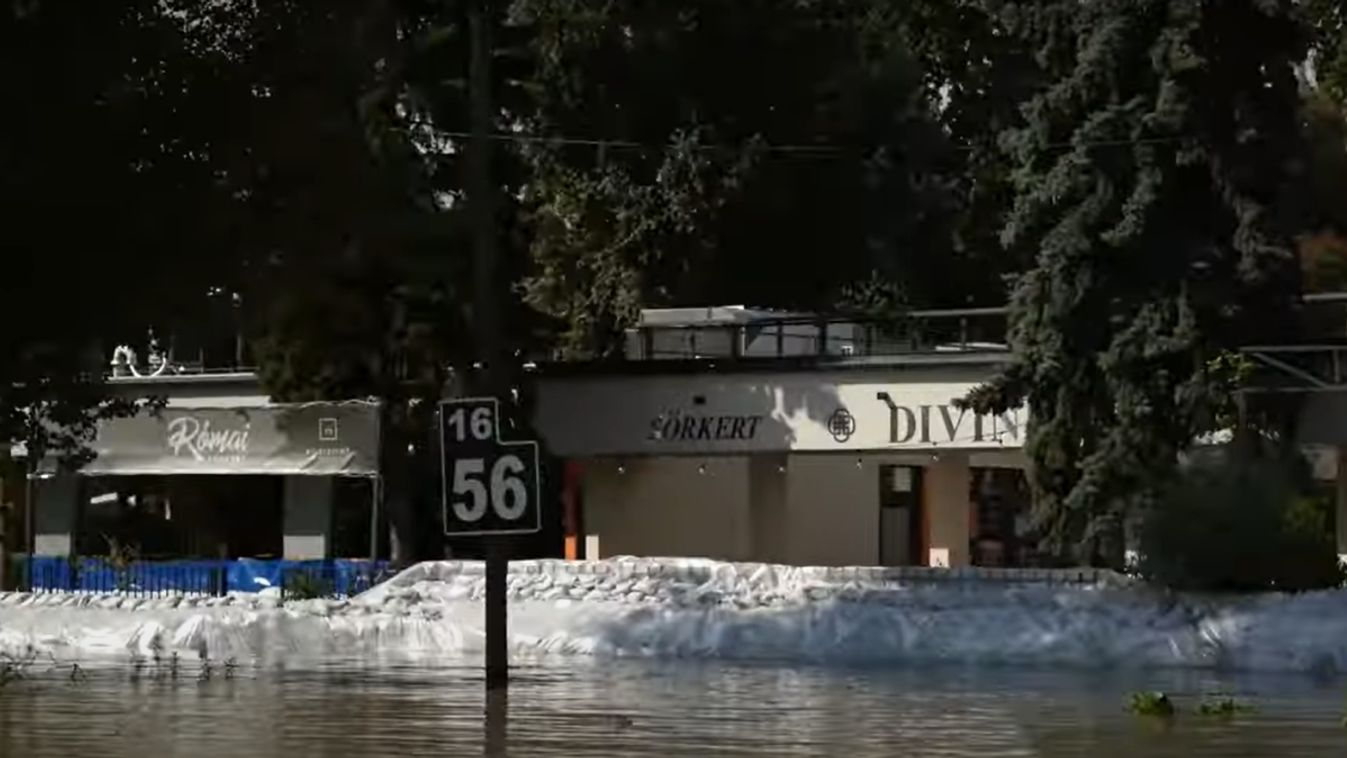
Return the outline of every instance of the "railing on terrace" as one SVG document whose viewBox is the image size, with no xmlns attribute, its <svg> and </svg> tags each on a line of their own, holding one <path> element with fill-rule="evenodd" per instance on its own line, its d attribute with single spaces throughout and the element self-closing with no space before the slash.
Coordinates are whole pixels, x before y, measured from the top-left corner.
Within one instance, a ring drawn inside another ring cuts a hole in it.
<svg viewBox="0 0 1347 758">
<path fill-rule="evenodd" d="M 737 322 L 641 325 L 628 331 L 626 349 L 627 360 L 688 360 L 722 358 L 867 357 L 929 352 L 1005 351 L 1006 347 L 1005 307 L 910 311 L 899 318 L 877 319 L 850 317 L 756 317 Z"/>
<path fill-rule="evenodd" d="M 994 352 L 1007 350 L 1007 307 L 989 307 L 916 310 L 895 317 L 879 319 L 854 316 L 764 316 L 761 310 L 741 318 L 693 323 L 643 323 L 626 331 L 625 358 L 632 361 L 814 357 L 873 357 L 920 353 L 959 352 Z M 1347 292 L 1311 293 L 1303 298 L 1306 333 L 1301 342 L 1315 349 L 1296 348 L 1296 363 L 1303 362 L 1305 354 L 1314 353 L 1314 373 L 1330 370 L 1333 361 L 1347 359 Z M 241 341 L 229 349 L 192 347 L 182 344 L 168 351 L 169 365 L 160 376 L 217 375 L 252 372 L 256 368 L 246 344 Z M 137 347 L 138 371 L 142 376 L 154 373 L 158 364 L 151 364 L 142 347 Z M 113 373 L 125 376 L 131 372 L 121 369 Z"/>
<path fill-rule="evenodd" d="M 1304 330 L 1302 338 L 1294 343 L 1246 346 L 1241 352 L 1252 362 L 1254 372 L 1246 383 L 1246 391 L 1256 393 L 1293 393 L 1347 390 L 1347 292 L 1309 293 L 1304 298 L 1303 318 Z"/>
<path fill-rule="evenodd" d="M 391 575 L 387 562 L 340 559 L 309 561 L 255 560 L 148 560 L 119 563 L 104 557 L 37 557 L 30 563 L 25 556 L 15 556 L 11 572 L 22 590 L 37 593 L 79 592 L 100 594 L 113 593 L 134 596 L 157 596 L 178 595 L 221 596 L 231 592 L 256 592 L 272 587 L 280 588 L 286 597 L 348 597 L 367 590 Z"/>
<path fill-rule="evenodd" d="M 168 332 L 158 339 L 152 330 L 143 337 L 123 344 L 107 344 L 103 346 L 106 369 L 110 376 L 120 378 L 170 377 L 188 375 L 232 374 L 252 372 L 257 365 L 249 343 L 242 334 L 229 328 L 203 329 L 199 327 Z"/>
<path fill-rule="evenodd" d="M 628 361 L 816 357 L 870 357 L 920 353 L 1005 351 L 1007 347 L 1007 307 L 915 310 L 896 318 L 872 319 L 849 317 L 753 316 L 740 321 L 723 320 L 712 323 L 644 324 L 628 330 L 625 355 Z M 1308 383 L 1307 374 L 1318 378 L 1314 386 L 1347 384 L 1347 292 L 1311 293 L 1303 297 L 1302 320 L 1304 331 L 1299 344 L 1270 347 L 1254 346 L 1246 350 L 1264 364 L 1286 372 L 1289 365 L 1297 379 Z"/>
</svg>

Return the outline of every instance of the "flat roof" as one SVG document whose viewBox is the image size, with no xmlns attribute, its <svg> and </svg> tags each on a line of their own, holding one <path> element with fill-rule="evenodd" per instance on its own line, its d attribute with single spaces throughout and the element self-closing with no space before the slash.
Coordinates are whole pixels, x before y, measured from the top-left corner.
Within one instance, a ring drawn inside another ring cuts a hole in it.
<svg viewBox="0 0 1347 758">
<path fill-rule="evenodd" d="M 1012 354 L 1007 350 L 969 350 L 965 351 L 922 352 L 876 356 L 822 356 L 748 357 L 713 359 L 671 359 L 567 362 L 544 362 L 535 364 L 533 373 L 543 376 L 605 376 L 679 374 L 846 370 L 878 370 L 900 368 L 936 368 L 948 366 L 1000 366 L 1009 363 Z"/>
<path fill-rule="evenodd" d="M 223 384 L 256 383 L 260 380 L 255 372 L 247 371 L 223 372 L 167 373 L 156 376 L 109 376 L 104 379 L 111 385 L 160 385 L 183 384 Z"/>
<path fill-rule="evenodd" d="M 754 308 L 742 305 L 689 307 L 642 309 L 634 328 L 684 327 L 749 324 L 756 321 L 801 318 L 812 318 L 813 314 L 762 308 Z"/>
</svg>

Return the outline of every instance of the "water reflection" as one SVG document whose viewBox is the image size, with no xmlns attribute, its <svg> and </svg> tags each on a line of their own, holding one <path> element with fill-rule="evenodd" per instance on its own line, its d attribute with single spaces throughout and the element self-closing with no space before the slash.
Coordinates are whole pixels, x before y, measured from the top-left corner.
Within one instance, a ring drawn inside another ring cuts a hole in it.
<svg viewBox="0 0 1347 758">
<path fill-rule="evenodd" d="M 230 679 L 217 672 L 205 682 L 186 669 L 177 678 L 134 675 L 127 666 L 89 668 L 87 680 L 73 682 L 63 671 L 38 672 L 0 689 L 0 756 L 51 758 L 58 756 L 285 756 L 485 755 L 490 756 L 985 756 L 1262 758 L 1266 756 L 1341 756 L 1345 735 L 1341 726 L 1342 688 L 1297 678 L 1223 678 L 1194 673 L 1113 674 L 1003 670 L 919 669 L 853 669 L 730 665 L 706 663 L 585 660 L 518 669 L 508 697 L 486 703 L 482 677 L 472 662 L 433 668 L 326 661 L 259 669 L 240 667 Z M 1128 691 L 1163 687 L 1190 712 L 1205 692 L 1229 692 L 1257 705 L 1259 711 L 1228 722 L 1183 714 L 1171 724 L 1130 717 L 1120 707 Z"/>
</svg>

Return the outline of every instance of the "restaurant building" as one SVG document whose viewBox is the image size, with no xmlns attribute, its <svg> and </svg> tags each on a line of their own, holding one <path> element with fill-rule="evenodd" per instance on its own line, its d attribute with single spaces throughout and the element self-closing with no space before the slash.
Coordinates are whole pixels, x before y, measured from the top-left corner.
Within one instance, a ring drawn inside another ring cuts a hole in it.
<svg viewBox="0 0 1347 758">
<path fill-rule="evenodd" d="M 1003 345 L 977 341 L 971 320 L 987 314 L 976 311 L 923 313 L 923 330 L 881 331 L 867 324 L 730 307 L 647 311 L 629 337 L 628 360 L 619 364 L 542 366 L 537 379 L 537 425 L 551 453 L 566 459 L 565 496 L 569 554 L 592 558 L 622 555 L 669 555 L 813 565 L 1010 565 L 1030 560 L 1014 539 L 1028 506 L 1023 486 L 1025 409 L 984 416 L 958 407 L 956 401 L 993 376 L 1009 357 Z M 946 335 L 930 322 L 942 319 L 955 325 Z"/>
<path fill-rule="evenodd" d="M 825 565 L 1015 566 L 1040 561 L 1023 543 L 1029 506 L 1023 446 L 1029 418 L 1026 408 L 985 416 L 961 409 L 956 402 L 1007 364 L 1003 309 L 915 312 L 904 323 L 875 324 L 733 307 L 646 311 L 629 335 L 625 362 L 541 365 L 537 380 L 537 424 L 552 453 L 565 459 L 564 504 L 568 554 L 574 556 L 661 555 Z M 1339 555 L 1347 562 L 1347 348 L 1336 338 L 1306 345 L 1252 346 L 1243 351 L 1256 368 L 1242 391 L 1245 408 L 1295 398 L 1298 444 L 1323 488 L 1337 489 L 1333 523 Z M 1306 296 L 1307 309 L 1333 308 L 1332 334 L 1339 334 L 1345 294 Z M 1221 447 L 1215 437 L 1198 445 Z"/>
</svg>

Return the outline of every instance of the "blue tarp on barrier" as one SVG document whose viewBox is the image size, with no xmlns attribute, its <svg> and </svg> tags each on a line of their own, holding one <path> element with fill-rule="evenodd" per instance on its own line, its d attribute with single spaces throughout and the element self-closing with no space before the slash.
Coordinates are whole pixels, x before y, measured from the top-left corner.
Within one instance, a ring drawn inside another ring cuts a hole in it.
<svg viewBox="0 0 1347 758">
<path fill-rule="evenodd" d="M 209 594 L 220 594 L 231 591 L 256 592 L 272 587 L 293 588 L 303 576 L 306 591 L 324 595 L 344 596 L 358 594 L 385 578 L 388 562 L 344 559 L 305 561 L 268 560 L 255 559 L 138 561 L 118 569 L 104 559 L 39 556 L 33 560 L 31 579 L 32 589 L 104 592 L 122 591 L 143 594 L 183 592 Z"/>
</svg>

